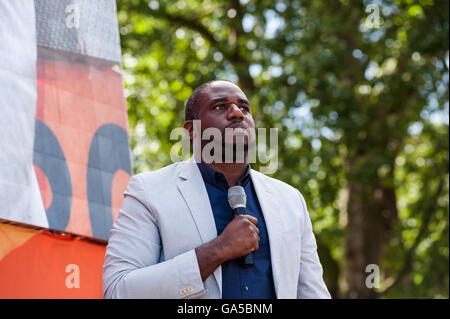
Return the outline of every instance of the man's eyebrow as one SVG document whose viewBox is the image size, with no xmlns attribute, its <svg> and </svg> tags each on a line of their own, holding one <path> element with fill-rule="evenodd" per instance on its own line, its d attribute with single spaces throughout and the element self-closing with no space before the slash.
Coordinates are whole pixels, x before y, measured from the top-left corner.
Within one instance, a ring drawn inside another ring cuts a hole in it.
<svg viewBox="0 0 450 319">
<path fill-rule="evenodd" d="M 216 98 L 212 100 L 211 105 L 213 105 L 219 102 L 223 102 L 228 100 L 228 98 L 226 97 L 219 97 L 221 98 Z M 239 98 L 238 101 L 240 103 L 242 103 L 250 105 L 250 104 L 248 100 Z"/>
<path fill-rule="evenodd" d="M 216 98 L 212 100 L 211 105 L 215 104 L 219 102 L 223 102 L 229 99 L 225 97 L 220 97 L 222 98 Z"/>
<path fill-rule="evenodd" d="M 245 99 L 238 99 L 238 102 L 243 103 L 249 105 L 250 105 L 249 101 Z"/>
</svg>

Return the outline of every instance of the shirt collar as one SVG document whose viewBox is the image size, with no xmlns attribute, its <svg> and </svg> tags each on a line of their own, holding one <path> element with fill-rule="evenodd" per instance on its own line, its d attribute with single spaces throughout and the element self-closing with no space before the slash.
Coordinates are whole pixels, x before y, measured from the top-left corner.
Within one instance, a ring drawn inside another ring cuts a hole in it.
<svg viewBox="0 0 450 319">
<path fill-rule="evenodd" d="M 229 186 L 223 173 L 217 171 L 213 169 L 204 163 L 198 162 L 197 164 L 202 175 L 204 182 L 223 190 L 228 191 Z M 248 164 L 245 172 L 241 178 L 238 181 L 237 185 L 244 187 L 247 185 L 250 180 L 250 168 L 251 170 L 250 164 Z"/>
</svg>

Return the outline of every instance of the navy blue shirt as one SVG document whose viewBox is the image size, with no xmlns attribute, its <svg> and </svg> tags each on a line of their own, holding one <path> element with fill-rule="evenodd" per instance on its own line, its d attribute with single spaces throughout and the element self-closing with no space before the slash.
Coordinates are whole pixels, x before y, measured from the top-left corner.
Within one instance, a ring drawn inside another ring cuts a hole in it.
<svg viewBox="0 0 450 319">
<path fill-rule="evenodd" d="M 258 251 L 253 252 L 254 266 L 246 269 L 242 267 L 239 259 L 231 260 L 222 264 L 222 299 L 276 299 L 273 281 L 268 234 L 261 209 L 250 176 L 250 164 L 245 173 L 236 184 L 244 188 L 247 198 L 247 214 L 256 217 L 258 220 L 257 226 L 259 229 L 260 242 Z M 234 217 L 234 213 L 229 205 L 227 197 L 229 185 L 225 177 L 222 173 L 216 171 L 203 163 L 197 163 L 203 177 L 209 198 L 213 213 L 218 235 L 220 235 L 227 225 Z"/>
</svg>

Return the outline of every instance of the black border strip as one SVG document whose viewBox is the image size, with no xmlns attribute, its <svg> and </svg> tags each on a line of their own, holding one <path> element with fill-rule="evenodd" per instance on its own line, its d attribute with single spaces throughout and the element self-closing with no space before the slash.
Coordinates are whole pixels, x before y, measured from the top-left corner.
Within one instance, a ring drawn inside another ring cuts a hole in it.
<svg viewBox="0 0 450 319">
<path fill-rule="evenodd" d="M 0 223 L 5 224 L 11 225 L 28 229 L 31 229 L 43 232 L 60 237 L 62 239 L 77 239 L 97 244 L 106 246 L 109 242 L 106 240 L 94 237 L 90 237 L 65 231 L 49 228 L 18 222 L 2 218 L 0 218 Z"/>
</svg>

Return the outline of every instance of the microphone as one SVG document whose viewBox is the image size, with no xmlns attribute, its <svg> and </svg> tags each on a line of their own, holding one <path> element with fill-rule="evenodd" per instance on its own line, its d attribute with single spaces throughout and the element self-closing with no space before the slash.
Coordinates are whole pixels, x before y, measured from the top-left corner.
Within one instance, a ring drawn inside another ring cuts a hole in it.
<svg viewBox="0 0 450 319">
<path fill-rule="evenodd" d="M 228 201 L 230 206 L 235 214 L 240 215 L 246 214 L 246 196 L 244 188 L 241 186 L 233 186 L 228 189 Z M 254 261 L 252 253 L 250 253 L 244 257 L 242 261 L 242 266 L 245 268 L 249 268 L 254 265 Z"/>
</svg>

